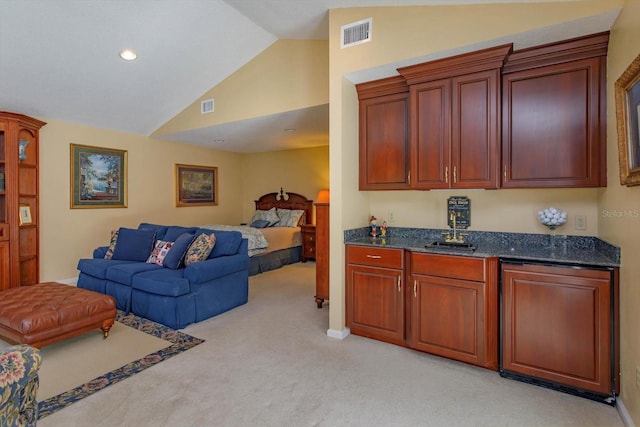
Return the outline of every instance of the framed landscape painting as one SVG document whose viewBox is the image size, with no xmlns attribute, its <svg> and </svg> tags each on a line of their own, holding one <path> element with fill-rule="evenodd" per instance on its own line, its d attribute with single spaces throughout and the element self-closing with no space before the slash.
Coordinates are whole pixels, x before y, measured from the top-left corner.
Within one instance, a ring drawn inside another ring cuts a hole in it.
<svg viewBox="0 0 640 427">
<path fill-rule="evenodd" d="M 175 171 L 176 201 L 176 206 L 180 207 L 191 206 L 197 206 L 218 205 L 218 174 L 217 167 L 198 166 L 193 165 L 175 164 Z"/>
<path fill-rule="evenodd" d="M 127 208 L 127 151 L 82 145 L 71 144 L 71 208 Z"/>
<path fill-rule="evenodd" d="M 622 185 L 631 186 L 640 185 L 640 54 L 629 66 L 615 83 L 616 114 L 620 173 L 620 181 Z"/>
</svg>

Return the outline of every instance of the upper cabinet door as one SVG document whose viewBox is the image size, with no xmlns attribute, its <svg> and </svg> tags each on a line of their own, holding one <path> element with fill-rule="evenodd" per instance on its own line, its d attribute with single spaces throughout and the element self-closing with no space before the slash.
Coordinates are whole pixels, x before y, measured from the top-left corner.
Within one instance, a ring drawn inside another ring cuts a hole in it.
<svg viewBox="0 0 640 427">
<path fill-rule="evenodd" d="M 396 190 L 409 188 L 409 147 L 408 124 L 408 89 L 403 80 L 398 84 L 397 78 L 390 78 L 358 86 L 360 104 L 359 190 Z"/>
<path fill-rule="evenodd" d="M 502 188 L 598 187 L 606 185 L 606 112 L 605 71 L 608 33 L 592 36 L 515 52 L 509 59 L 503 71 L 502 84 L 503 131 L 502 140 Z"/>
<path fill-rule="evenodd" d="M 411 179 L 411 188 L 420 189 L 450 188 L 449 170 L 451 146 L 451 83 L 450 79 L 444 79 L 413 85 L 410 89 L 410 108 L 412 167 L 413 175 Z"/>
<path fill-rule="evenodd" d="M 452 79 L 452 159 L 451 163 L 452 173 L 452 188 L 479 188 L 494 189 L 498 188 L 499 146 L 499 70 L 491 70 L 462 76 Z"/>
</svg>

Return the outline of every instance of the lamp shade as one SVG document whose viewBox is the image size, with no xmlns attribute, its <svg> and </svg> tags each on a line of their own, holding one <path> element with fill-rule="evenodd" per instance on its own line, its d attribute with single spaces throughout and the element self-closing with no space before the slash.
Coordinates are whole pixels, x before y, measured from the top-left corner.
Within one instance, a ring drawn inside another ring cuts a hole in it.
<svg viewBox="0 0 640 427">
<path fill-rule="evenodd" d="M 329 203 L 330 199 L 330 193 L 328 189 L 322 189 L 324 190 L 320 190 L 318 194 L 316 199 L 316 203 Z"/>
</svg>

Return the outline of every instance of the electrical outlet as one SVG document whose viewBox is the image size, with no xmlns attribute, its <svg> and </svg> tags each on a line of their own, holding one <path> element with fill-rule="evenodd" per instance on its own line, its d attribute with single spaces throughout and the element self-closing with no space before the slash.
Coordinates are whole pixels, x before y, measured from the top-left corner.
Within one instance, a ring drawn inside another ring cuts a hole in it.
<svg viewBox="0 0 640 427">
<path fill-rule="evenodd" d="M 389 209 L 387 218 L 389 223 L 394 222 L 395 220 L 395 215 L 393 211 L 390 210 Z"/>
<path fill-rule="evenodd" d="M 586 216 L 584 215 L 576 215 L 575 218 L 575 229 L 578 230 L 585 230 L 587 229 Z"/>
</svg>

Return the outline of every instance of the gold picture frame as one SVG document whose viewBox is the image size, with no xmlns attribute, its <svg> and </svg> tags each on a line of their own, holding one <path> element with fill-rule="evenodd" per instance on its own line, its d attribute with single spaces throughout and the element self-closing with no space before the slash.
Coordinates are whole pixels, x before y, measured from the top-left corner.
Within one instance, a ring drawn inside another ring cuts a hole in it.
<svg viewBox="0 0 640 427">
<path fill-rule="evenodd" d="M 28 225 L 33 223 L 32 215 L 31 214 L 30 205 L 26 204 L 21 204 L 19 207 L 19 224 L 20 226 L 24 225 Z"/>
<path fill-rule="evenodd" d="M 71 209 L 86 208 L 127 208 L 127 151 L 107 148 L 74 144 L 70 144 L 71 181 L 71 196 L 70 205 Z"/>
<path fill-rule="evenodd" d="M 632 186 L 640 185 L 640 67 L 640 54 L 635 59 L 614 84 L 615 93 L 618 147 L 621 185 Z"/>
<path fill-rule="evenodd" d="M 196 206 L 205 206 L 218 205 L 218 168 L 215 167 L 175 164 L 175 173 L 176 207 Z"/>
</svg>

